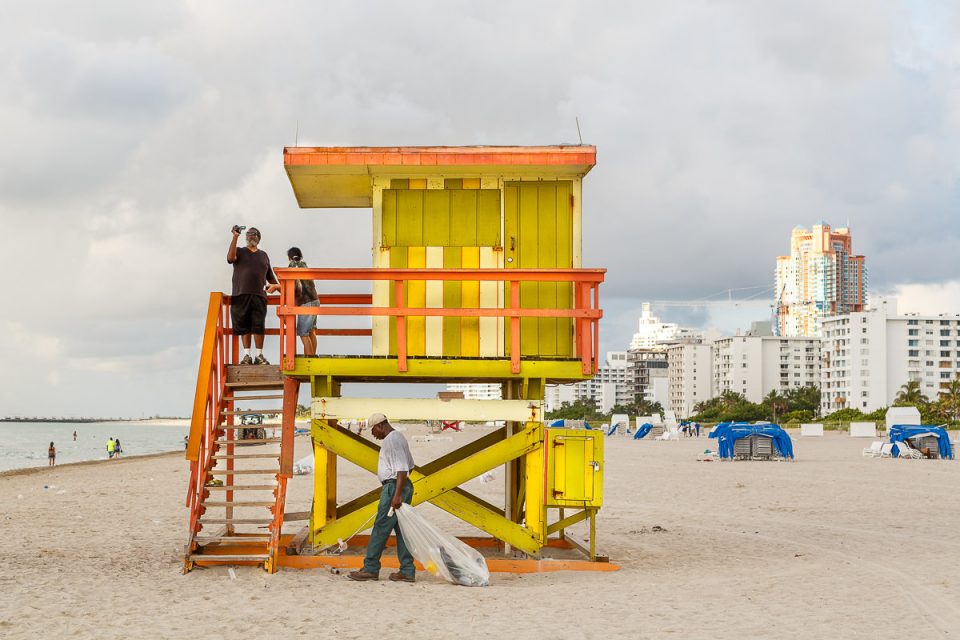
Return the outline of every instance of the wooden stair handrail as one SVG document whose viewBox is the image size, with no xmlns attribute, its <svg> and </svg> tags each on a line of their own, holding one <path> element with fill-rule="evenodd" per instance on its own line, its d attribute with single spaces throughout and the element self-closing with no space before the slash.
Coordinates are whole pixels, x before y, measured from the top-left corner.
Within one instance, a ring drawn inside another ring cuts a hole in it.
<svg viewBox="0 0 960 640">
<path fill-rule="evenodd" d="M 185 455 L 186 459 L 195 462 L 199 461 L 202 435 L 204 431 L 207 404 L 211 399 L 211 391 L 215 391 L 214 373 L 219 363 L 215 362 L 216 349 L 219 336 L 221 312 L 223 294 L 219 292 L 211 292 L 206 319 L 194 401 L 188 443 Z"/>
</svg>

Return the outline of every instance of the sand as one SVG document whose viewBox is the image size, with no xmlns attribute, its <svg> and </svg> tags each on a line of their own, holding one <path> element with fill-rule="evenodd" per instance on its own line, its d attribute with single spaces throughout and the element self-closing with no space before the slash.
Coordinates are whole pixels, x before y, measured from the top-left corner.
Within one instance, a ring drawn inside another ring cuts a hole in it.
<svg viewBox="0 0 960 640">
<path fill-rule="evenodd" d="M 960 462 L 863 459 L 859 453 L 868 441 L 831 433 L 822 438 L 796 439 L 797 463 L 696 463 L 696 454 L 716 441 L 636 442 L 621 437 L 607 438 L 606 501 L 599 522 L 599 546 L 623 569 L 614 573 L 494 574 L 489 589 L 453 587 L 420 573 L 417 584 L 355 583 L 329 572 L 284 570 L 271 576 L 256 568 L 240 567 L 232 581 L 226 568 L 208 568 L 181 576 L 180 548 L 185 540 L 185 495 L 188 470 L 181 453 L 0 476 L 0 638 L 271 638 L 276 637 L 503 638 L 939 638 L 960 636 L 960 493 Z M 350 498 L 371 486 L 371 476 L 349 465 L 341 465 L 341 496 Z M 413 444 L 414 456 L 423 462 L 474 437 L 465 431 L 449 441 Z M 308 509 L 311 477 L 296 477 L 288 505 L 290 511 Z M 458 534 L 471 532 L 429 506 L 425 514 Z M 473 487 L 491 497 L 500 489 L 499 481 Z M 298 447 L 305 454 L 309 440 L 298 437 Z"/>
</svg>

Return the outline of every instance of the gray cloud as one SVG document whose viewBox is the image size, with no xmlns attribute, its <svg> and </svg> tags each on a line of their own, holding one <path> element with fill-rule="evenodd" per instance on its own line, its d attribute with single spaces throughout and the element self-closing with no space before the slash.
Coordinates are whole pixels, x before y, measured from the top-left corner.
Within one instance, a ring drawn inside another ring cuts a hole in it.
<svg viewBox="0 0 960 640">
<path fill-rule="evenodd" d="M 643 299 L 697 298 L 728 288 L 772 282 L 775 255 L 787 252 L 790 228 L 823 220 L 853 226 L 856 250 L 865 252 L 874 286 L 892 290 L 905 283 L 933 284 L 960 279 L 958 203 L 960 16 L 951 6 L 901 2 L 764 2 L 625 3 L 616 7 L 567 2 L 522 3 L 503 13 L 471 2 L 290 4 L 221 3 L 144 5 L 103 0 L 95 4 L 38 3 L 12 8 L 0 29 L 0 216 L 8 243 L 0 268 L 14 276 L 23 311 L 12 314 L 19 340 L 0 347 L 0 357 L 40 377 L 61 369 L 55 395 L 8 373 L 0 413 L 111 412 L 186 412 L 189 408 L 201 319 L 209 290 L 227 288 L 226 231 L 237 221 L 262 228 L 265 248 L 277 263 L 291 243 L 303 247 L 311 265 L 369 265 L 370 219 L 368 211 L 300 211 L 282 169 L 281 147 L 293 143 L 298 124 L 300 144 L 536 144 L 576 141 L 575 117 L 580 117 L 585 141 L 598 145 L 599 164 L 585 181 L 585 264 L 610 269 L 602 295 L 609 305 L 603 331 L 606 348 L 624 347 Z M 662 314 L 669 320 L 728 326 L 737 322 L 726 315 L 672 308 Z"/>
</svg>

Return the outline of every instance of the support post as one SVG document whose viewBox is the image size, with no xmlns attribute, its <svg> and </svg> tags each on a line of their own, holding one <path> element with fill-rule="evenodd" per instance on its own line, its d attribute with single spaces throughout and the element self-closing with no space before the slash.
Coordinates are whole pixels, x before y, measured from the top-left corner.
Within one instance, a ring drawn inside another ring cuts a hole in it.
<svg viewBox="0 0 960 640">
<path fill-rule="evenodd" d="M 520 351 L 521 347 L 520 332 L 520 318 L 515 315 L 511 315 L 510 320 L 511 350 L 511 371 L 516 374 L 520 372 Z M 519 281 L 511 281 L 510 292 L 510 308 L 513 313 L 520 307 L 520 290 Z"/>
<path fill-rule="evenodd" d="M 281 430 L 281 444 L 280 475 L 286 478 L 291 478 L 293 474 L 294 439 L 297 405 L 300 381 L 290 377 L 284 377 L 283 410 Z"/>
<path fill-rule="evenodd" d="M 337 455 L 323 446 L 311 435 L 314 454 L 314 495 L 309 524 L 308 542 L 314 544 L 314 532 L 336 519 L 337 497 Z M 314 377 L 311 382 L 311 393 L 313 397 L 322 396 L 338 397 L 340 393 L 340 384 L 328 375 L 323 377 Z M 311 424 L 318 422 L 324 425 L 336 426 L 336 420 L 311 420 Z"/>
</svg>

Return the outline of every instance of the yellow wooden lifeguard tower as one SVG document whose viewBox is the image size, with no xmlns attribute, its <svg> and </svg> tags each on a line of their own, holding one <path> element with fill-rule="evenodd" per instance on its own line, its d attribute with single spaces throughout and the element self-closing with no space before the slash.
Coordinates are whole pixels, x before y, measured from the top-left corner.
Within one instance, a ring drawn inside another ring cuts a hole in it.
<svg viewBox="0 0 960 640">
<path fill-rule="evenodd" d="M 597 370 L 600 283 L 606 270 L 582 268 L 582 179 L 596 163 L 594 146 L 286 148 L 283 163 L 301 208 L 372 208 L 372 268 L 275 269 L 282 293 L 272 299 L 279 322 L 280 366 L 237 366 L 238 344 L 229 326 L 229 296 L 211 294 L 187 457 L 192 470 L 187 502 L 191 516 L 184 564 L 261 563 L 272 572 L 279 566 L 360 566 L 361 556 L 310 554 L 346 542 L 357 546 L 366 540 L 358 532 L 371 525 L 380 489 L 372 478 L 370 492 L 343 500 L 337 489 L 337 460 L 341 457 L 375 474 L 379 446 L 339 425 L 337 420 L 382 411 L 393 421 L 460 420 L 504 425 L 413 471 L 414 504 L 428 501 L 490 535 L 468 539 L 473 544 L 513 550 L 511 560 L 490 560 L 492 571 L 549 569 L 544 548 L 580 548 L 589 560 L 564 560 L 551 568 L 614 568 L 597 561 L 595 516 L 602 502 L 603 434 L 599 431 L 546 428 L 543 419 L 544 385 L 589 379 Z M 292 475 L 295 412 L 300 383 L 310 383 L 315 461 L 312 510 L 307 514 L 284 514 L 286 487 Z M 502 400 L 349 398 L 341 395 L 342 383 L 476 382 L 501 384 Z M 371 336 L 368 353 L 296 356 L 295 318 L 297 313 L 370 317 L 369 329 L 317 329 L 319 335 Z M 234 417 L 254 411 L 236 408 L 243 400 L 282 399 L 283 424 L 280 438 L 259 438 L 255 443 L 279 443 L 278 454 L 238 453 Z M 461 489 L 464 483 L 502 465 L 506 469 L 503 504 L 492 504 Z M 317 280 L 321 307 L 295 307 L 294 288 L 297 279 Z M 325 283 L 357 280 L 373 294 L 324 293 Z M 581 521 L 589 522 L 589 535 L 581 541 L 563 532 Z M 283 523 L 302 519 L 308 523 L 296 535 L 282 534 Z M 254 469 L 239 467 L 245 458 L 272 460 Z M 265 518 L 240 516 L 243 508 L 267 510 Z M 269 482 L 240 484 L 247 475 L 268 476 Z M 270 492 L 266 499 L 243 499 L 256 491 Z"/>
</svg>

